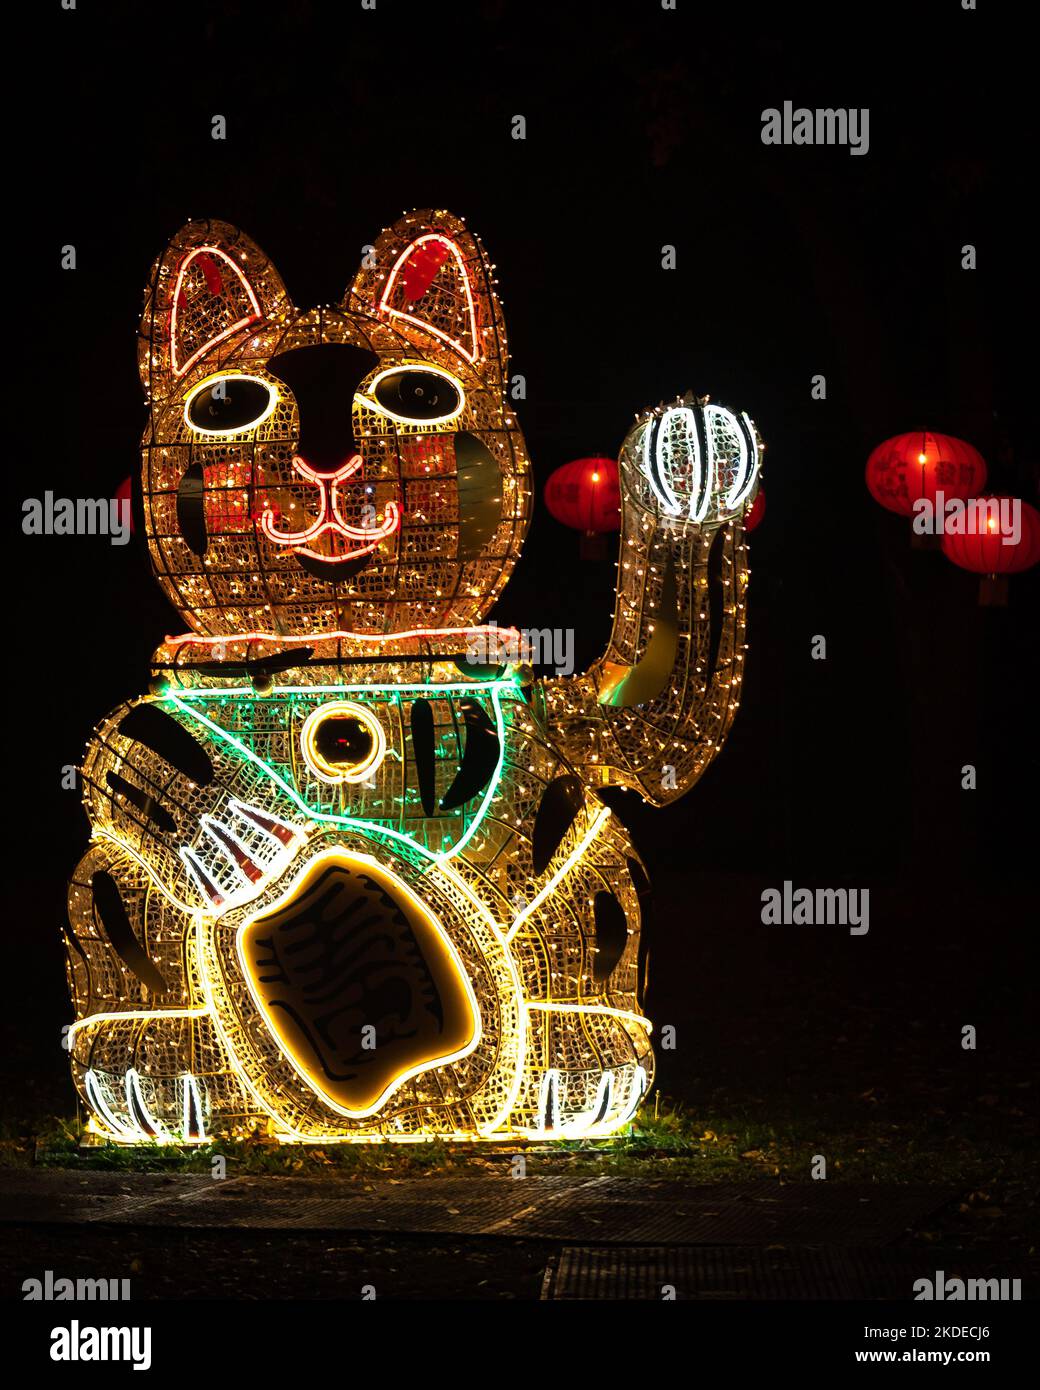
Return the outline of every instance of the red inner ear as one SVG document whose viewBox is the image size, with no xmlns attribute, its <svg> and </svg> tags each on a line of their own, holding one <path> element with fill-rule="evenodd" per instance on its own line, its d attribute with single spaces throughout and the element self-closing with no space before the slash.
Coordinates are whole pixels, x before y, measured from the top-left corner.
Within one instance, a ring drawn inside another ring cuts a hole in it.
<svg viewBox="0 0 1040 1390">
<path fill-rule="evenodd" d="M 181 377 L 212 347 L 262 317 L 259 300 L 248 278 L 227 252 L 215 246 L 196 247 L 184 257 L 178 269 L 172 292 L 169 329 L 171 366 L 174 377 Z"/>
<path fill-rule="evenodd" d="M 477 308 L 463 256 L 457 244 L 441 233 L 427 233 L 409 244 L 395 262 L 377 298 L 377 311 L 416 326 L 446 342 L 470 363 L 476 361 L 479 349 Z"/>
<path fill-rule="evenodd" d="M 438 271 L 450 254 L 448 247 L 443 242 L 431 241 L 415 248 L 404 264 L 401 271 L 405 294 L 408 301 L 415 303 L 423 297 L 430 287 Z"/>
<path fill-rule="evenodd" d="M 218 296 L 222 293 L 223 282 L 220 270 L 210 255 L 204 251 L 198 255 L 197 260 L 203 271 L 208 290 L 212 296 Z"/>
</svg>

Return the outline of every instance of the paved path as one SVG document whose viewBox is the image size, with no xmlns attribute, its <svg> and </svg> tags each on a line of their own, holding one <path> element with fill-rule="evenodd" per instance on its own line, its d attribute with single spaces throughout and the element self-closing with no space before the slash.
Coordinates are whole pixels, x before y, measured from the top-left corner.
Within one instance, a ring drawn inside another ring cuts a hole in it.
<svg viewBox="0 0 1040 1390">
<path fill-rule="evenodd" d="M 12 1288 L 48 1269 L 66 1277 L 129 1276 L 134 1299 L 354 1300 L 373 1287 L 383 1299 L 583 1299 L 740 1301 L 751 1299 L 910 1299 L 915 1281 L 939 1268 L 971 1277 L 1037 1277 L 1018 1261 L 939 1247 L 911 1239 L 956 1194 L 937 1187 L 882 1187 L 840 1182 L 707 1184 L 616 1176 L 531 1175 L 523 1179 L 486 1172 L 393 1179 L 321 1174 L 298 1177 L 247 1176 L 218 1181 L 206 1176 L 41 1168 L 0 1171 L 0 1259 Z"/>
<path fill-rule="evenodd" d="M 379 1179 L 337 1176 L 212 1178 L 205 1176 L 34 1169 L 0 1172 L 0 1221 L 8 1223 L 94 1224 L 213 1229 L 342 1231 L 513 1237 L 570 1244 L 658 1246 L 808 1244 L 861 1247 L 886 1245 L 953 1197 L 950 1191 L 933 1187 L 888 1187 L 827 1182 L 781 1185 L 774 1182 L 698 1185 L 672 1180 L 609 1176 L 439 1176 Z"/>
</svg>

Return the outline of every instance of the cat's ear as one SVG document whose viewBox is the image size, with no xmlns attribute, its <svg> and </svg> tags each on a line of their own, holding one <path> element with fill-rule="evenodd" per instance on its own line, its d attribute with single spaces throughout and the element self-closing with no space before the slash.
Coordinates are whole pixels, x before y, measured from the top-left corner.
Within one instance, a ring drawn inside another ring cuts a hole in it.
<svg viewBox="0 0 1040 1390">
<path fill-rule="evenodd" d="M 231 351 L 238 351 L 245 335 L 264 331 L 283 319 L 290 306 L 282 280 L 266 255 L 248 236 L 229 224 L 217 221 L 200 221 L 187 223 L 172 239 L 153 265 L 141 321 L 138 358 L 140 374 L 148 399 L 163 399 L 203 365 L 210 369 Z"/>
<path fill-rule="evenodd" d="M 443 210 L 420 210 L 406 214 L 382 233 L 366 254 L 345 301 L 349 312 L 376 317 L 401 338 L 445 362 L 467 362 L 489 385 L 504 388 L 508 362 L 504 317 L 494 288 L 493 268 L 480 241 L 459 218 Z"/>
</svg>

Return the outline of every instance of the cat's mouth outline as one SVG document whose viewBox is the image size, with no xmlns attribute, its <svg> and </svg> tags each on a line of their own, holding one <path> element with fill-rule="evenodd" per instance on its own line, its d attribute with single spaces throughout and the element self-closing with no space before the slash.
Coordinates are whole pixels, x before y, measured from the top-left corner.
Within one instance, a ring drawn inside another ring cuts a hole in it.
<svg viewBox="0 0 1040 1390">
<path fill-rule="evenodd" d="M 299 455 L 294 455 L 292 462 L 293 470 L 320 490 L 320 507 L 317 519 L 301 531 L 293 532 L 282 531 L 275 524 L 274 511 L 270 504 L 265 506 L 260 519 L 260 530 L 267 539 L 278 546 L 291 548 L 297 556 L 330 568 L 369 556 L 380 543 L 399 529 L 401 520 L 400 506 L 393 500 L 385 504 L 382 520 L 371 526 L 356 527 L 344 521 L 340 511 L 340 487 L 362 467 L 363 460 L 360 454 L 355 453 L 332 474 L 320 474 Z M 348 541 L 364 542 L 340 553 L 327 554 L 311 549 L 309 544 L 327 533 Z"/>
</svg>

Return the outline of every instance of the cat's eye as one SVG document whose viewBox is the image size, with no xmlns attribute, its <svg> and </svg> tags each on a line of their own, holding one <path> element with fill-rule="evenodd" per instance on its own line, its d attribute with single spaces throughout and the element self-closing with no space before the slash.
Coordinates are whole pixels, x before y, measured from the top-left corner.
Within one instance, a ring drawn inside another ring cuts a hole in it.
<svg viewBox="0 0 1040 1390">
<path fill-rule="evenodd" d="M 359 393 L 356 399 L 383 415 L 401 423 L 426 425 L 443 424 L 455 419 L 462 411 L 466 400 L 461 384 L 445 370 L 426 365 L 422 367 L 400 366 L 387 369 L 377 374 L 370 384 L 368 394 Z"/>
<path fill-rule="evenodd" d="M 258 377 L 242 374 L 221 374 L 207 378 L 195 388 L 186 400 L 184 416 L 186 422 L 194 431 L 217 435 L 230 435 L 254 428 L 268 418 L 274 410 L 278 397 L 273 387 Z"/>
</svg>

